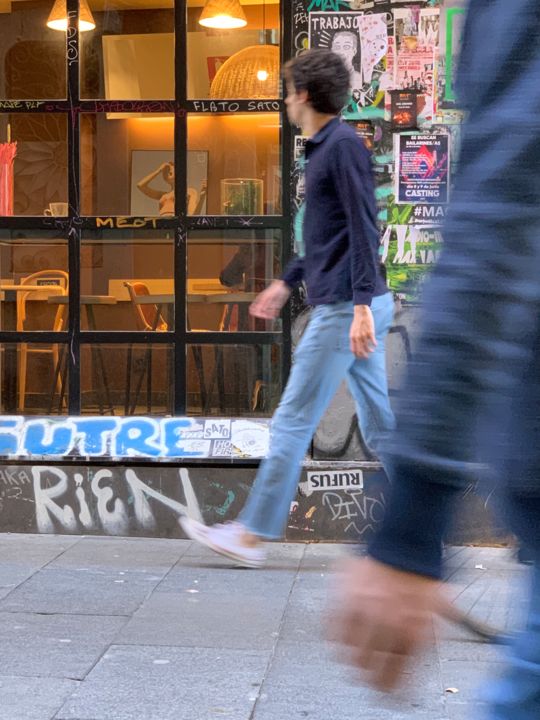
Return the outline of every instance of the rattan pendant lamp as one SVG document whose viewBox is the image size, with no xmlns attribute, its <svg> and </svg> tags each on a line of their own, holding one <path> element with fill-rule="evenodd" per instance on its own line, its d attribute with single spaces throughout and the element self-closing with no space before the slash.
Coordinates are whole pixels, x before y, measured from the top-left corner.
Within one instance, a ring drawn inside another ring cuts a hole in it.
<svg viewBox="0 0 540 720">
<path fill-rule="evenodd" d="M 233 55 L 220 67 L 211 85 L 210 92 L 210 97 L 214 99 L 263 99 L 279 97 L 280 65 L 279 46 L 267 42 L 265 2 L 263 1 L 263 29 L 261 33 L 261 44 L 244 48 Z"/>
</svg>

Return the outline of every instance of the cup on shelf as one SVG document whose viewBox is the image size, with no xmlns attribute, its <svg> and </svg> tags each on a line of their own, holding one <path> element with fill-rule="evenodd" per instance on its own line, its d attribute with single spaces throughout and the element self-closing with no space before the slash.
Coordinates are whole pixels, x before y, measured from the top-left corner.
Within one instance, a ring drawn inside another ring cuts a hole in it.
<svg viewBox="0 0 540 720">
<path fill-rule="evenodd" d="M 44 215 L 49 216 L 68 216 L 68 202 L 49 202 L 49 207 L 44 210 Z"/>
</svg>

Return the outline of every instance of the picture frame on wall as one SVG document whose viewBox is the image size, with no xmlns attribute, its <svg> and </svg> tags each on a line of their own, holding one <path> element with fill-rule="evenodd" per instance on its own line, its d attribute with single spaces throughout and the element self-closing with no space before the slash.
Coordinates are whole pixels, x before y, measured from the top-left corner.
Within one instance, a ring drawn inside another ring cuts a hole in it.
<svg viewBox="0 0 540 720">
<path fill-rule="evenodd" d="M 143 217 L 162 216 L 166 217 L 174 214 L 174 154 L 172 150 L 139 150 L 132 150 L 131 165 L 131 196 L 130 211 L 132 216 Z M 208 151 L 187 151 L 187 207 L 189 215 L 205 215 L 207 210 Z"/>
</svg>

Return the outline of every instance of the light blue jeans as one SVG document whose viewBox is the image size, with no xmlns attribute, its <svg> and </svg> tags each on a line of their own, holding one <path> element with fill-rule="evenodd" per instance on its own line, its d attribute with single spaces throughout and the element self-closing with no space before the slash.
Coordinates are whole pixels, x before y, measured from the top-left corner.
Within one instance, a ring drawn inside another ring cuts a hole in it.
<svg viewBox="0 0 540 720">
<path fill-rule="evenodd" d="M 380 441 L 394 428 L 394 417 L 389 403 L 385 361 L 385 340 L 393 320 L 393 298 L 391 292 L 373 299 L 371 307 L 375 323 L 377 346 L 367 359 L 356 359 L 349 348 L 349 332 L 353 317 L 353 306 L 351 302 L 317 306 L 296 349 L 289 379 L 272 421 L 270 446 L 268 454 L 261 464 L 247 502 L 238 519 L 250 532 L 268 539 L 279 539 L 283 534 L 291 503 L 296 494 L 303 460 L 317 426 L 342 381 L 346 379 L 355 403 L 360 426 L 366 445 L 376 451 Z"/>
</svg>

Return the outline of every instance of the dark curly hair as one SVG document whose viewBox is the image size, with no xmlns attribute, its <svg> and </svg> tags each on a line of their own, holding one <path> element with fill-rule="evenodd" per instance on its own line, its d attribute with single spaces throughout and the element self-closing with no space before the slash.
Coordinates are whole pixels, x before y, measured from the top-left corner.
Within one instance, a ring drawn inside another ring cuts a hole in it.
<svg viewBox="0 0 540 720">
<path fill-rule="evenodd" d="M 310 104 L 315 111 L 324 114 L 339 114 L 347 102 L 350 91 L 350 75 L 341 57 L 329 50 L 323 49 L 312 49 L 302 53 L 297 57 L 290 60 L 284 67 L 284 76 L 286 81 L 291 83 L 297 92 L 307 91 Z"/>
</svg>

